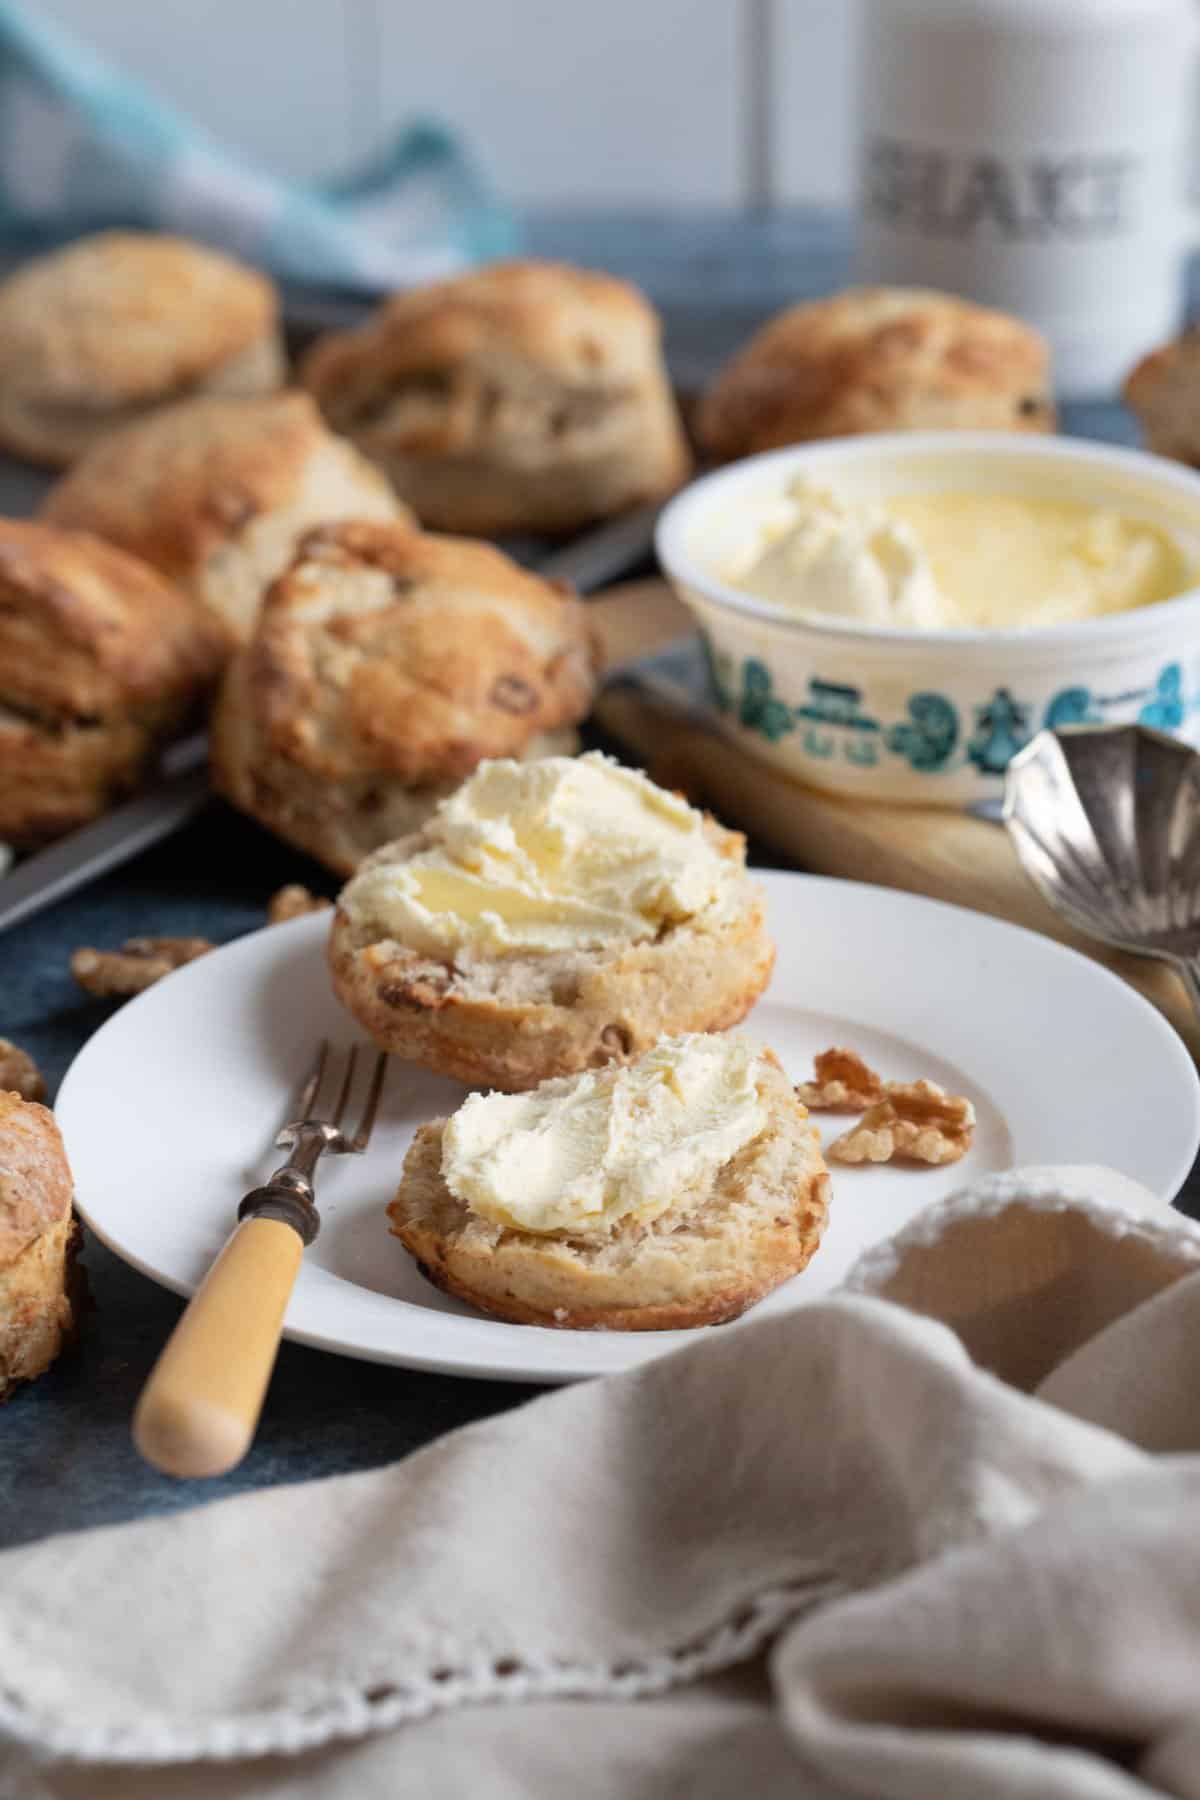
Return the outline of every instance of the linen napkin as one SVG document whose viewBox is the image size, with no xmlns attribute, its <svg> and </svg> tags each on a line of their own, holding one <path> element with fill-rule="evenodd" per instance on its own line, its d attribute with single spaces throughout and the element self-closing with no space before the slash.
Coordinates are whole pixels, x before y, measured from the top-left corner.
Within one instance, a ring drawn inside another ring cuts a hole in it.
<svg viewBox="0 0 1200 1800">
<path fill-rule="evenodd" d="M 322 184 L 288 183 L 230 151 L 50 21 L 25 11 L 12 0 L 0 0 L 0 240 L 8 245 L 46 243 L 115 224 L 178 231 L 230 250 L 285 278 L 314 286 L 375 290 L 431 279 L 507 252 L 514 240 L 512 217 L 488 190 L 465 147 L 442 124 L 421 119 L 407 128 L 383 152 L 342 179 Z M 271 103 L 290 103 L 276 70 Z"/>
<path fill-rule="evenodd" d="M 61 1800 L 227 1800 L 231 1796 L 675 1796 L 782 1795 L 1093 1800 L 1200 1795 L 1200 1230 L 1112 1171 L 1070 1168 L 996 1176 L 933 1208 L 860 1262 L 843 1291 L 828 1300 L 701 1333 L 685 1348 L 625 1375 L 562 1390 L 457 1433 L 390 1469 L 267 1491 L 132 1525 L 59 1537 L 0 1556 L 0 1794 Z"/>
</svg>

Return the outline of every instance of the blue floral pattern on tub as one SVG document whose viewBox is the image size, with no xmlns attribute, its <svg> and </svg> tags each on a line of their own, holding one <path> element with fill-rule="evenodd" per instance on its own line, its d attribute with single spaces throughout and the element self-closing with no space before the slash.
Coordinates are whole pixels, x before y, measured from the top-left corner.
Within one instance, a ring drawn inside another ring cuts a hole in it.
<svg viewBox="0 0 1200 1800">
<path fill-rule="evenodd" d="M 1029 707 L 1017 701 L 1008 688 L 996 689 L 988 703 L 976 708 L 976 729 L 966 748 L 967 758 L 982 774 L 1003 774 L 1011 758 L 1029 741 Z"/>
<path fill-rule="evenodd" d="M 795 729 L 796 722 L 791 709 L 777 698 L 773 692 L 771 673 L 766 664 L 756 658 L 746 659 L 743 668 L 743 684 L 738 716 L 743 726 L 760 732 L 772 743 Z"/>
<path fill-rule="evenodd" d="M 959 716 L 956 708 L 944 695 L 924 691 L 909 698 L 908 704 L 909 720 L 890 726 L 886 737 L 887 747 L 894 754 L 906 759 L 916 772 L 932 772 L 945 767 L 952 755 L 959 737 Z"/>
<path fill-rule="evenodd" d="M 1183 723 L 1186 709 L 1183 694 L 1183 674 L 1182 667 L 1177 661 L 1164 666 L 1158 677 L 1153 698 L 1138 713 L 1138 723 L 1167 732 L 1177 732 Z"/>
</svg>

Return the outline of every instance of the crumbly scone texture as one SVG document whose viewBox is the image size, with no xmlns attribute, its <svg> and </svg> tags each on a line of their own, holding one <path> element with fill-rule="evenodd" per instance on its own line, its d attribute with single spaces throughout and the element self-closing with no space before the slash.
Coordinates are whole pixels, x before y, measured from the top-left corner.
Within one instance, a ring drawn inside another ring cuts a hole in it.
<svg viewBox="0 0 1200 1800">
<path fill-rule="evenodd" d="M 339 904 L 328 947 L 333 986 L 340 1000 L 383 1049 L 474 1085 L 521 1092 L 543 1080 L 637 1057 L 666 1035 L 727 1029 L 741 1021 L 767 985 L 775 958 L 760 888 L 743 873 L 743 904 L 728 914 L 670 925 L 658 938 L 612 950 L 495 957 L 462 954 L 450 965 L 398 943 L 368 919 L 352 919 Z M 720 854 L 740 865 L 744 859 L 744 838 L 706 819 L 706 832 Z M 365 867 L 402 861 L 428 846 L 420 832 L 367 858 Z"/>
<path fill-rule="evenodd" d="M 252 641 L 227 670 L 211 736 L 213 780 L 234 804 L 340 873 L 351 873 L 369 851 L 424 824 L 438 802 L 486 758 L 552 754 L 592 704 L 596 656 L 583 605 L 570 589 L 523 570 L 491 545 L 429 534 L 402 524 L 356 522 L 318 527 L 300 541 L 293 562 L 267 593 Z"/>
<path fill-rule="evenodd" d="M 153 751 L 186 717 L 215 676 L 225 653 L 222 634 L 197 606 L 155 570 L 92 535 L 22 521 L 0 520 L 0 838 L 22 845 L 47 840 L 97 815 L 136 782 Z"/>
<path fill-rule="evenodd" d="M 501 263 L 391 298 L 359 328 L 320 339 L 301 362 L 300 379 L 317 398 L 331 423 L 378 463 L 428 527 L 477 534 L 565 531 L 671 492 L 688 476 L 691 460 L 663 362 L 659 316 L 639 290 L 614 277 L 551 262 Z"/>
<path fill-rule="evenodd" d="M 54 465 L 67 465 L 84 452 L 101 432 L 169 401 L 201 391 L 260 393 L 279 386 L 285 370 L 276 288 L 266 277 L 207 247 L 165 234 L 113 231 L 86 237 L 28 263 L 0 285 L 0 439 L 19 453 Z"/>
<path fill-rule="evenodd" d="M 1126 405 L 1139 418 L 1149 450 L 1194 465 L 1200 465 L 1200 330 L 1194 327 L 1143 357 L 1126 378 L 1122 392 Z"/>
<path fill-rule="evenodd" d="M 265 589 L 292 558 L 298 536 L 316 524 L 337 519 L 391 520 L 412 518 L 378 470 L 346 442 L 328 432 L 312 399 L 294 390 L 253 398 L 196 398 L 159 411 L 154 416 L 109 434 L 50 491 L 39 514 L 44 521 L 91 530 L 138 556 L 186 588 L 220 620 L 231 643 L 247 641 Z"/>
<path fill-rule="evenodd" d="M 709 1183 L 681 1195 L 649 1225 L 621 1220 L 601 1237 L 548 1236 L 510 1229 L 479 1217 L 450 1192 L 441 1174 L 443 1119 L 421 1126 L 408 1151 L 398 1192 L 387 1210 L 393 1231 L 437 1286 L 494 1316 L 516 1323 L 579 1329 L 650 1330 L 714 1325 L 733 1319 L 806 1266 L 819 1245 L 829 1209 L 829 1180 L 815 1133 L 774 1057 L 764 1056 L 760 1090 L 768 1111 L 764 1129 L 721 1168 Z"/>
<path fill-rule="evenodd" d="M 768 322 L 721 371 L 701 402 L 696 431 L 707 453 L 722 461 L 808 439 L 879 431 L 957 428 L 1047 432 L 1055 425 L 1048 346 L 1040 334 L 1015 317 L 943 293 L 919 289 L 863 287 L 788 309 Z"/>
<path fill-rule="evenodd" d="M 74 1328 L 79 1295 L 72 1268 L 80 1236 L 71 1212 L 72 1180 L 58 1126 L 49 1110 L 12 1092 L 0 1092 L 0 1401 L 20 1382 L 34 1378 L 52 1364 Z"/>
</svg>

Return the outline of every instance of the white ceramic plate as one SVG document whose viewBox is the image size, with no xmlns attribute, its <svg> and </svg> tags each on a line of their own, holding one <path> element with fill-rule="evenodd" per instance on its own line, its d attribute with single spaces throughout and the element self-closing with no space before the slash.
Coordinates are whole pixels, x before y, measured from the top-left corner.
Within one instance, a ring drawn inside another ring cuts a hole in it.
<svg viewBox="0 0 1200 1800">
<path fill-rule="evenodd" d="M 785 873 L 764 875 L 778 959 L 770 989 L 747 1023 L 798 1080 L 810 1073 L 813 1053 L 834 1043 L 855 1046 L 889 1078 L 929 1077 L 974 1100 L 979 1122 L 972 1151 L 946 1170 L 853 1169 L 836 1172 L 830 1225 L 812 1265 L 761 1304 L 776 1311 L 828 1294 L 861 1252 L 967 1181 L 1018 1164 L 1099 1162 L 1134 1176 L 1168 1203 L 1190 1168 L 1200 1137 L 1200 1083 L 1171 1027 L 1125 984 L 1085 958 L 1034 934 L 968 911 L 869 886 Z M 328 919 L 313 916 L 252 934 L 186 967 L 117 1012 L 80 1052 L 56 1103 L 86 1222 L 122 1259 L 179 1293 L 192 1292 L 220 1247 L 240 1198 L 281 1156 L 268 1148 L 320 1035 L 348 1044 L 356 1032 L 331 995 L 323 955 Z M 384 1212 L 415 1125 L 452 1109 L 466 1090 L 456 1083 L 395 1061 L 374 1142 L 366 1157 L 329 1159 L 318 1174 L 321 1234 L 306 1256 L 287 1316 L 286 1334 L 300 1341 L 374 1361 L 489 1377 L 553 1382 L 617 1370 L 679 1345 L 690 1333 L 592 1333 L 512 1326 L 480 1316 L 429 1286 L 387 1228 Z"/>
</svg>

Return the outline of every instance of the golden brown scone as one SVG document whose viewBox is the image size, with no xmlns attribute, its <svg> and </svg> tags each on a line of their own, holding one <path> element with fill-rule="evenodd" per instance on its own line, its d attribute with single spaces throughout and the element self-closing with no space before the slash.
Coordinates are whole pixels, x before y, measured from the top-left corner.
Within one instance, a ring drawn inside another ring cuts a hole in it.
<svg viewBox="0 0 1200 1800">
<path fill-rule="evenodd" d="M 355 522 L 319 527 L 301 539 L 294 561 L 268 592 L 254 637 L 227 671 L 210 736 L 214 782 L 235 805 L 343 875 L 352 873 L 368 852 L 421 826 L 438 802 L 487 756 L 533 756 L 563 746 L 562 735 L 587 714 L 594 690 L 593 650 L 581 602 L 567 589 L 527 572 L 492 546 L 420 532 L 403 524 Z"/>
<path fill-rule="evenodd" d="M 420 1127 L 406 1157 L 399 1190 L 388 1208 L 391 1228 L 435 1285 L 492 1315 L 515 1323 L 579 1329 L 656 1330 L 719 1324 L 733 1319 L 807 1265 L 820 1243 L 828 1213 L 829 1181 L 815 1133 L 773 1054 L 766 1052 L 759 1061 L 758 1090 L 766 1111 L 766 1125 L 702 1186 L 684 1193 L 653 1221 L 618 1220 L 601 1236 L 540 1235 L 482 1218 L 449 1190 L 442 1173 L 444 1119 Z"/>
<path fill-rule="evenodd" d="M 158 748 L 185 722 L 216 673 L 223 654 L 221 634 L 190 600 L 152 569 L 92 535 L 23 522 L 0 519 L 0 838 L 22 846 L 49 840 L 96 816 L 136 783 Z"/>
<path fill-rule="evenodd" d="M 678 898 L 651 905 L 645 934 L 639 938 L 598 936 L 556 948 L 521 946 L 502 952 L 485 939 L 465 937 L 452 951 L 404 940 L 393 900 L 397 875 L 442 844 L 442 820 L 447 807 L 460 809 L 475 783 L 462 788 L 422 830 L 369 856 L 340 897 L 328 946 L 334 991 L 382 1048 L 472 1084 L 519 1092 L 548 1078 L 637 1057 L 666 1034 L 724 1030 L 742 1019 L 767 985 L 774 958 L 761 891 L 745 872 L 745 839 L 696 814 L 697 849 L 713 879 L 709 893 L 691 910 Z M 655 889 L 646 856 L 638 848 L 611 878 L 617 887 Z M 544 820 L 534 823 L 533 839 L 554 839 L 557 828 Z M 529 765 L 531 777 L 554 779 L 554 764 Z M 514 766 L 488 763 L 479 776 Z M 601 913 L 613 903 L 599 899 Z"/>
<path fill-rule="evenodd" d="M 267 278 L 219 253 L 185 239 L 151 233 L 112 231 L 89 236 L 29 263 L 0 285 L 0 442 L 19 454 L 56 466 L 69 466 L 108 430 L 146 417 L 164 404 L 202 393 L 259 394 L 280 386 L 285 368 L 275 287 Z"/>
<path fill-rule="evenodd" d="M 1125 403 L 1140 421 L 1148 449 L 1193 465 L 1200 465 L 1200 328 L 1194 327 L 1142 358 L 1126 379 L 1122 390 Z"/>
<path fill-rule="evenodd" d="M 75 1328 L 80 1286 L 72 1268 L 80 1234 L 72 1216 L 72 1178 L 54 1115 L 41 1105 L 23 1100 L 19 1094 L 0 1091 L 0 1400 L 5 1400 L 19 1382 L 34 1378 L 50 1366 Z"/>
<path fill-rule="evenodd" d="M 826 299 L 794 306 L 770 320 L 722 370 L 700 404 L 696 431 L 707 453 L 721 462 L 805 440 L 868 432 L 951 428 L 1046 432 L 1055 427 L 1047 344 L 1037 332 L 1016 318 L 930 289 L 852 288 Z"/>
<path fill-rule="evenodd" d="M 691 462 L 661 355 L 659 316 L 638 289 L 609 276 L 551 263 L 502 263 L 389 299 L 362 327 L 320 339 L 301 363 L 300 379 L 317 398 L 330 422 L 381 466 L 428 527 L 477 534 L 566 531 L 672 492 L 687 476 Z"/>
<path fill-rule="evenodd" d="M 315 524 L 349 517 L 380 520 L 410 517 L 377 470 L 350 445 L 327 431 L 313 402 L 304 394 L 287 391 L 254 399 L 195 398 L 110 435 L 49 492 L 40 516 L 51 523 L 88 529 L 139 556 L 181 585 L 220 619 L 232 644 L 248 640 L 266 586 L 290 560 L 298 535 Z"/>
</svg>

